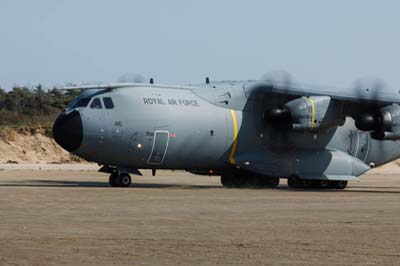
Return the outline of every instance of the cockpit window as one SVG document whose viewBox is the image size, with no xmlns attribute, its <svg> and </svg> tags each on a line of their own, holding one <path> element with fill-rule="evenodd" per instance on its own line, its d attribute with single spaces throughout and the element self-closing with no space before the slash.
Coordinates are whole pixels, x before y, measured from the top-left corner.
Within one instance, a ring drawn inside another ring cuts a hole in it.
<svg viewBox="0 0 400 266">
<path fill-rule="evenodd" d="M 112 98 L 108 97 L 103 97 L 103 99 L 104 105 L 106 109 L 113 109 L 114 107 L 114 102 L 113 104 Z"/>
<path fill-rule="evenodd" d="M 89 103 L 91 98 L 83 98 L 79 100 L 74 107 L 86 107 Z"/>
<path fill-rule="evenodd" d="M 65 111 L 70 112 L 70 111 L 75 109 L 76 108 L 83 108 L 87 107 L 93 98 L 97 96 L 106 93 L 106 91 L 101 89 L 89 89 L 91 90 L 86 90 L 84 91 L 77 97 L 66 107 Z M 99 98 L 95 101 L 93 101 L 94 106 L 92 107 L 92 103 L 91 106 L 90 104 L 91 108 L 98 108 L 101 109 L 102 107 L 101 98 Z"/>
<path fill-rule="evenodd" d="M 91 99 L 91 97 L 78 97 L 74 99 L 70 105 L 65 109 L 70 110 L 77 108 L 82 108 L 87 107 Z"/>
<path fill-rule="evenodd" d="M 102 105 L 100 100 L 99 98 L 95 98 L 90 105 L 90 108 L 93 109 L 102 109 Z"/>
</svg>

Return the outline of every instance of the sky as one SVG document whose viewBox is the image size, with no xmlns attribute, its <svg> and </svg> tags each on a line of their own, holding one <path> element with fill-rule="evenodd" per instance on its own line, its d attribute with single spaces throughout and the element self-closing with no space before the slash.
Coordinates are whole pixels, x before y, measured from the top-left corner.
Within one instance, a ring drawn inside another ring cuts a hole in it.
<svg viewBox="0 0 400 266">
<path fill-rule="evenodd" d="M 282 70 L 289 72 L 295 79 L 301 82 L 339 86 L 348 86 L 361 77 L 376 77 L 384 79 L 392 87 L 400 88 L 400 29 L 400 1 L 342 0 L 329 1 L 325 0 L 281 0 L 277 1 L 259 0 L 238 1 L 232 0 L 172 0 L 164 1 L 108 0 L 0 0 L 0 87 L 8 90 L 14 85 L 28 85 L 42 84 L 46 86 L 61 85 L 67 83 L 114 82 L 121 76 L 128 73 L 138 73 L 146 77 L 154 77 L 156 83 L 175 84 L 202 83 L 207 75 L 213 80 L 233 80 L 256 79 L 271 71 Z"/>
</svg>

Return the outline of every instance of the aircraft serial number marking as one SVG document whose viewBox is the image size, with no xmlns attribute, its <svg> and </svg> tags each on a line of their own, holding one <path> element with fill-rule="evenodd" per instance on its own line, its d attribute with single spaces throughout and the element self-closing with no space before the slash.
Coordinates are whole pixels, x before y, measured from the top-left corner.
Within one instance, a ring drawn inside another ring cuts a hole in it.
<svg viewBox="0 0 400 266">
<path fill-rule="evenodd" d="M 171 99 L 153 98 L 143 98 L 143 100 L 144 104 L 149 105 L 165 105 L 184 106 L 195 107 L 199 107 L 199 103 L 195 100 L 183 99 Z"/>
</svg>

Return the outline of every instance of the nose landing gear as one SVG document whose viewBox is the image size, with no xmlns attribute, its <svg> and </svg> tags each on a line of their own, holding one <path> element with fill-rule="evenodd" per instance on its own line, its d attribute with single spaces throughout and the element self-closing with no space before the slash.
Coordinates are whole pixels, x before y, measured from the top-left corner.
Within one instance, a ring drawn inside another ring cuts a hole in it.
<svg viewBox="0 0 400 266">
<path fill-rule="evenodd" d="M 109 183 L 111 187 L 129 187 L 131 184 L 131 178 L 129 174 L 125 173 L 112 173 L 109 178 Z"/>
</svg>

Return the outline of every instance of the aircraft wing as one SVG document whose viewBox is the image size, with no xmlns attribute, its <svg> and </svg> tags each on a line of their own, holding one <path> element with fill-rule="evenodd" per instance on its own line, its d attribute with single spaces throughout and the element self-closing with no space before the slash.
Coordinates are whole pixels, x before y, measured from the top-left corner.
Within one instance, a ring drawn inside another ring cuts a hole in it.
<svg viewBox="0 0 400 266">
<path fill-rule="evenodd" d="M 322 112 L 328 112 L 330 107 L 334 106 L 334 110 L 332 116 L 342 119 L 346 117 L 351 117 L 356 118 L 366 114 L 375 114 L 383 108 L 396 104 L 400 112 L 400 91 L 390 88 L 378 83 L 362 86 L 357 86 L 353 88 L 341 88 L 325 86 L 320 86 L 301 84 L 294 84 L 281 82 L 261 81 L 255 81 L 244 85 L 244 89 L 247 97 L 257 102 L 262 101 L 265 109 L 277 107 L 293 103 L 294 100 L 304 97 L 311 99 L 312 108 L 316 116 Z M 324 101 L 320 99 L 329 97 L 329 101 L 325 99 L 326 105 L 321 102 L 318 106 L 318 100 Z M 300 105 L 295 105 L 295 109 L 299 110 Z M 315 101 L 312 100 L 315 96 Z"/>
<path fill-rule="evenodd" d="M 400 91 L 390 88 L 385 87 L 369 86 L 353 88 L 342 88 L 327 86 L 321 86 L 302 84 L 288 84 L 276 82 L 264 81 L 256 81 L 245 85 L 245 90 L 248 97 L 257 97 L 255 94 L 262 93 L 279 96 L 285 96 L 288 98 L 292 98 L 304 96 L 329 96 L 334 100 L 357 104 L 378 105 L 384 106 L 388 104 L 396 103 L 400 103 Z"/>
<path fill-rule="evenodd" d="M 143 87 L 143 86 L 155 88 L 165 88 L 186 89 L 193 89 L 193 87 L 189 86 L 178 86 L 170 85 L 143 83 L 113 83 L 109 84 L 88 85 L 69 86 L 61 88 L 64 90 L 73 90 L 71 89 L 80 90 L 91 90 L 95 89 L 102 90 L 112 90 L 122 88 L 124 88 Z"/>
<path fill-rule="evenodd" d="M 244 85 L 246 95 L 253 104 L 253 110 L 258 110 L 263 113 L 263 117 L 266 122 L 277 127 L 302 131 L 315 131 L 325 128 L 339 126 L 343 124 L 346 117 L 351 117 L 355 119 L 355 124 L 358 129 L 371 132 L 373 138 L 381 140 L 396 140 L 400 139 L 400 91 L 389 88 L 383 83 L 360 84 L 354 88 L 346 89 L 341 88 L 294 84 L 265 81 L 256 81 Z"/>
<path fill-rule="evenodd" d="M 87 90 L 98 89 L 111 90 L 119 88 L 130 87 L 138 86 L 139 85 L 143 85 L 140 83 L 110 83 L 112 84 L 108 84 L 88 85 L 82 85 L 72 86 L 68 86 L 61 88 L 64 90 L 74 90 L 72 89 L 79 90 Z"/>
</svg>

